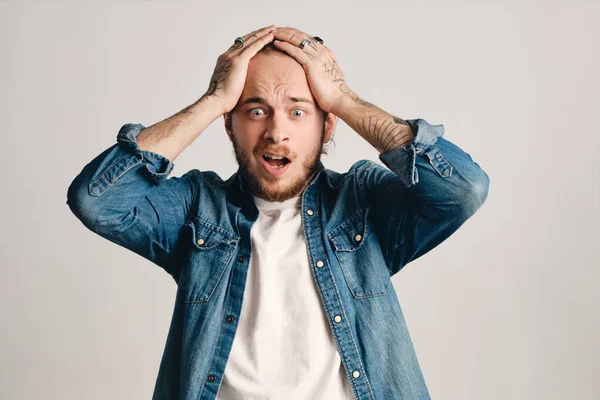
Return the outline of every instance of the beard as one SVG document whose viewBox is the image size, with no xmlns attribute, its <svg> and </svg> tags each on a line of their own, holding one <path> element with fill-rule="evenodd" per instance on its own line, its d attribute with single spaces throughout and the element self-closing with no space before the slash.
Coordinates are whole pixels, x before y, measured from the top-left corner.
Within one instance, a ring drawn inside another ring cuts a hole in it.
<svg viewBox="0 0 600 400">
<path fill-rule="evenodd" d="M 251 192 L 255 196 L 271 202 L 281 202 L 300 195 L 316 171 L 317 164 L 319 163 L 323 149 L 324 129 L 319 143 L 316 147 L 302 162 L 302 172 L 283 188 L 276 183 L 284 178 L 278 177 L 267 174 L 263 174 L 259 177 L 252 173 L 250 169 L 251 163 L 251 156 L 240 150 L 239 143 L 236 141 L 234 132 L 231 129 L 231 137 L 233 145 L 235 157 L 240 168 L 240 175 L 249 185 Z M 286 155 L 292 153 L 286 148 L 277 150 L 268 146 L 264 148 L 258 148 L 253 151 L 253 156 L 256 161 L 261 153 L 266 150 L 274 150 L 278 152 L 284 151 Z M 301 161 L 296 158 L 292 159 L 288 157 L 294 163 Z M 258 168 L 262 168 L 261 164 Z"/>
</svg>

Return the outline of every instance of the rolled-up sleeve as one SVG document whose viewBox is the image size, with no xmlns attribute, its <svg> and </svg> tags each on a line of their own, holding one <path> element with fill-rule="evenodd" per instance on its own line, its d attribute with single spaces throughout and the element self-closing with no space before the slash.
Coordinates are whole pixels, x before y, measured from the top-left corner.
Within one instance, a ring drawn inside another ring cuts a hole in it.
<svg viewBox="0 0 600 400">
<path fill-rule="evenodd" d="M 180 230 L 186 221 L 197 192 L 194 170 L 188 172 L 181 177 L 168 178 L 174 167 L 173 162 L 159 154 L 139 149 L 136 138 L 145 127 L 141 124 L 127 123 L 121 127 L 117 135 L 117 142 L 97 156 L 83 168 L 71 183 L 67 191 L 67 203 L 73 213 L 87 228 L 100 235 L 147 258 L 166 269 L 177 279 L 178 275 L 178 267 L 173 262 L 173 256 Z"/>
<path fill-rule="evenodd" d="M 117 135 L 117 143 L 112 146 L 87 164 L 71 184 L 67 193 L 67 203 L 78 217 L 90 220 L 101 218 L 105 221 L 112 219 L 110 214 L 118 215 L 122 212 L 129 211 L 152 186 L 160 186 L 166 181 L 174 166 L 173 162 L 159 154 L 139 149 L 136 139 L 145 126 L 141 124 L 126 123 L 122 126 Z M 100 202 L 94 198 L 109 197 L 115 201 L 107 199 L 106 203 L 110 205 L 105 214 L 101 214 Z"/>
<path fill-rule="evenodd" d="M 434 166 L 444 173 L 446 176 L 451 173 L 451 166 L 441 160 L 441 156 L 437 155 L 436 150 L 432 147 L 436 142 L 438 138 L 444 136 L 444 127 L 442 124 L 438 125 L 433 125 L 421 118 L 406 121 L 411 128 L 415 136 L 414 140 L 408 145 L 400 147 L 386 153 L 380 154 L 379 158 L 384 164 L 397 173 L 407 188 L 419 182 L 419 172 L 417 166 L 417 155 L 425 156 L 429 153 L 433 155 Z"/>
<path fill-rule="evenodd" d="M 472 158 L 468 153 L 444 138 L 444 126 L 431 124 L 421 118 L 407 121 L 415 135 L 413 142 L 378 156 L 387 168 L 373 162 L 365 166 L 364 181 L 371 199 L 373 219 L 389 260 L 389 267 L 392 274 L 398 272 L 404 265 L 426 253 L 450 236 L 482 206 L 488 195 L 490 179 L 486 173 Z"/>
<path fill-rule="evenodd" d="M 147 175 L 153 185 L 160 186 L 168 177 L 174 166 L 173 162 L 159 154 L 139 149 L 136 139 L 139 134 L 146 127 L 141 124 L 133 124 L 129 123 L 122 126 L 117 135 L 117 141 L 119 148 L 128 154 L 121 154 L 119 161 L 105 171 L 90 183 L 89 191 L 91 195 L 99 196 L 122 177 L 129 170 L 139 164 L 143 164 L 147 172 Z M 119 157 L 118 151 L 115 157 Z"/>
</svg>

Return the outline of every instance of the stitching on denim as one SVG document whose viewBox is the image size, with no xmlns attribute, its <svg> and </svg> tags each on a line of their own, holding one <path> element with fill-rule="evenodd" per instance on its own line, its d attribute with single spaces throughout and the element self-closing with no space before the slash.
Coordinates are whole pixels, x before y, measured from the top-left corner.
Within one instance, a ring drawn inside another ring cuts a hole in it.
<svg viewBox="0 0 600 400">
<path fill-rule="evenodd" d="M 363 361 L 360 357 L 356 343 L 354 340 L 345 309 L 342 302 L 337 285 L 331 270 L 331 265 L 327 256 L 325 259 L 328 274 L 334 288 L 334 293 L 338 304 L 340 304 L 341 311 L 354 348 L 355 357 L 359 360 L 360 367 L 363 372 L 363 376 L 365 377 L 365 381 L 370 393 L 374 397 L 372 390 L 362 367 Z M 352 364 L 349 357 L 341 346 L 339 345 L 341 338 L 335 326 L 329 317 L 333 312 L 330 306 L 330 303 L 323 298 L 324 289 L 319 279 L 314 279 L 319 289 L 318 292 L 327 311 L 328 324 L 330 325 L 332 332 L 336 339 L 336 345 L 342 358 L 345 360 L 346 365 Z M 345 368 L 345 371 L 354 394 L 358 395 L 358 389 L 355 390 L 355 384 L 353 384 L 353 378 Z M 309 251 L 309 255 L 311 260 L 311 268 L 314 274 L 314 261 L 313 252 Z"/>
<path fill-rule="evenodd" d="M 217 226 L 210 223 L 200 217 L 195 217 L 192 221 L 193 224 L 197 221 L 201 224 L 205 225 L 211 229 L 218 231 L 230 237 L 230 238 L 235 240 L 236 242 L 240 240 L 240 237 L 237 236 L 233 233 Z"/>
<path fill-rule="evenodd" d="M 139 152 L 146 158 L 151 158 L 159 161 L 163 161 L 169 163 L 171 163 L 171 161 L 167 158 L 157 153 L 149 152 L 151 151 L 143 150 L 139 149 Z"/>
<path fill-rule="evenodd" d="M 355 355 L 358 360 L 359 367 L 362 372 L 364 379 L 364 381 L 373 399 L 374 399 L 374 394 L 371 387 L 365 371 L 363 367 L 364 362 L 360 356 L 357 345 L 352 334 L 352 330 L 349 325 L 349 320 L 345 311 L 339 292 L 336 282 L 333 276 L 329 262 L 327 258 L 327 263 L 329 266 L 328 270 L 329 276 L 333 284 L 335 291 L 335 295 L 337 298 L 338 304 L 340 304 L 341 311 L 352 343 L 354 348 Z M 332 329 L 333 334 L 336 335 L 336 344 L 338 344 L 340 337 L 336 330 L 337 329 Z M 340 347 L 340 353 L 343 353 L 348 365 L 350 361 L 345 353 L 344 353 Z M 347 370 L 346 374 L 349 379 L 352 383 L 354 378 L 353 378 Z M 351 388 L 352 386 L 354 390 L 354 386 L 351 382 Z"/>
<path fill-rule="evenodd" d="M 230 286 L 231 281 L 233 278 L 233 273 L 232 273 L 228 282 L 226 291 L 225 296 L 226 299 L 230 299 L 231 285 Z M 221 337 L 221 332 L 223 328 L 224 324 L 220 322 L 219 327 L 219 333 L 216 337 Z M 217 345 L 215 345 L 213 350 L 213 354 L 211 356 L 211 361 L 209 365 L 209 366 L 212 365 L 212 360 L 213 360 Z M 206 380 L 203 386 L 202 384 L 202 388 L 200 393 L 199 398 L 201 398 L 205 387 L 206 387 Z M 238 317 L 238 327 L 239 325 L 239 315 Z"/>
<path fill-rule="evenodd" d="M 391 273 L 389 269 L 386 264 L 387 271 L 390 275 L 390 279 L 386 282 L 385 290 L 382 292 L 367 294 L 361 296 L 357 295 L 350 285 L 348 283 L 348 279 L 347 275 L 344 271 L 343 264 L 337 252 L 335 252 L 339 264 L 342 271 L 342 274 L 345 280 L 349 290 L 353 297 L 358 300 L 373 298 L 379 297 L 385 295 L 389 290 L 391 279 Z M 352 281 L 359 290 L 364 290 L 357 284 L 353 278 Z"/>
<path fill-rule="evenodd" d="M 445 158 L 440 150 L 436 146 L 433 150 L 427 151 L 426 153 L 429 164 L 433 167 L 440 177 L 445 178 L 450 178 L 452 175 L 453 167 Z M 443 174 L 440 170 L 436 164 L 436 162 L 445 166 L 449 171 L 448 177 Z M 441 159 L 438 162 L 437 158 Z"/>
<path fill-rule="evenodd" d="M 344 263 L 341 259 L 339 254 L 340 252 L 349 253 L 355 252 L 365 241 L 370 234 L 370 230 L 367 227 L 368 212 L 370 211 L 370 207 L 367 207 L 356 212 L 346 221 L 336 228 L 334 230 L 341 228 L 348 223 L 361 211 L 365 211 L 361 218 L 363 222 L 363 231 L 361 232 L 364 236 L 359 245 L 355 248 L 347 250 L 341 250 L 349 247 L 347 246 L 338 246 L 337 243 L 332 235 L 333 231 L 327 235 L 334 244 L 336 248 L 334 251 L 342 272 L 344 278 L 353 297 L 357 299 L 374 298 L 387 294 L 390 284 L 390 280 L 387 281 L 384 291 L 375 293 L 365 294 L 361 296 L 357 295 L 353 289 L 353 285 L 358 289 L 364 291 L 364 290 L 352 276 L 350 272 L 348 274 L 345 272 L 343 267 Z M 388 267 L 386 262 L 386 267 L 390 279 L 392 275 L 389 267 Z"/>
<path fill-rule="evenodd" d="M 335 236 L 336 231 L 340 230 L 342 228 L 351 222 L 352 219 L 357 217 L 357 214 L 361 214 L 363 212 L 364 208 L 363 208 L 358 209 L 358 210 L 345 220 L 339 225 L 332 229 L 328 234 L 328 236 L 334 235 Z"/>
<path fill-rule="evenodd" d="M 238 243 L 240 239 L 231 238 L 227 238 L 224 240 L 215 239 L 214 241 L 215 243 L 210 246 L 201 246 L 197 244 L 196 239 L 198 235 L 198 231 L 193 220 L 185 224 L 191 227 L 192 231 L 192 243 L 194 247 L 199 251 L 203 251 L 216 250 L 229 255 L 233 254 Z M 221 244 L 224 244 L 230 247 L 230 251 L 222 250 L 216 247 Z M 206 223 L 208 229 L 218 232 L 216 228 L 213 225 Z"/>
<path fill-rule="evenodd" d="M 109 167 L 104 170 L 102 174 L 88 185 L 88 193 L 93 196 L 98 197 L 104 193 L 118 181 L 123 175 L 134 167 L 142 162 L 143 158 L 138 158 L 138 161 L 130 166 L 130 167 L 126 169 L 112 181 L 108 180 L 105 175 L 111 170 L 116 168 L 117 164 L 124 160 L 124 157 L 129 157 L 129 154 L 120 158 L 114 163 Z M 97 195 L 92 192 L 93 187 L 97 181 L 102 178 L 107 182 L 108 182 L 108 186 L 101 192 Z"/>
<path fill-rule="evenodd" d="M 223 265 L 221 273 L 216 280 L 209 294 L 207 294 L 205 299 L 197 300 L 198 299 L 190 300 L 184 300 L 184 303 L 188 304 L 193 303 L 204 302 L 208 302 L 211 298 L 215 291 L 218 285 L 220 284 L 224 274 L 226 271 L 231 259 L 232 259 L 233 255 L 233 253 L 226 253 L 230 255 L 227 259 L 227 261 L 223 263 Z"/>
<path fill-rule="evenodd" d="M 344 350 L 339 344 L 341 339 L 338 333 L 329 317 L 333 312 L 329 302 L 325 301 L 324 294 L 324 289 L 317 277 L 318 273 L 315 269 L 315 262 L 312 239 L 307 234 L 306 241 L 309 259 L 311 267 L 322 303 L 326 311 L 328 322 L 331 328 L 332 332 L 336 339 L 336 345 L 339 350 L 340 357 L 345 360 L 346 365 L 350 364 L 349 357 Z M 340 305 L 346 326 L 349 332 L 352 343 L 354 347 L 354 352 L 361 365 L 365 382 L 373 399 L 374 395 L 372 389 L 362 366 L 363 361 L 360 357 L 356 343 L 353 337 L 341 298 L 338 287 L 331 271 L 331 264 L 325 252 L 324 263 L 328 269 L 328 273 L 334 289 L 334 295 Z M 355 389 L 356 384 L 354 382 L 348 371 L 344 368 L 354 394 L 359 398 L 358 389 Z M 307 217 L 301 219 L 304 232 L 311 231 Z M 319 235 L 317 240 L 319 247 L 323 249 L 326 244 L 323 240 L 322 236 Z M 303 194 L 302 205 L 305 206 L 304 197 L 308 196 L 308 189 Z"/>
</svg>

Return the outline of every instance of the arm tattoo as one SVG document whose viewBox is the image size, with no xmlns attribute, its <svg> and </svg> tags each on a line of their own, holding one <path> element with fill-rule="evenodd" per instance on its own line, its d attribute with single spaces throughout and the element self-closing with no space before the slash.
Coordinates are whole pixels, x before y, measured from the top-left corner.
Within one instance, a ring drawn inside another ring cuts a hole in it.
<svg viewBox="0 0 600 400">
<path fill-rule="evenodd" d="M 330 78 L 332 83 L 335 82 L 342 82 L 342 84 L 345 84 L 345 77 L 343 72 L 338 66 L 336 62 L 335 61 L 331 63 L 325 63 L 321 66 L 324 68 L 325 72 L 329 77 Z"/>
<path fill-rule="evenodd" d="M 339 88 L 341 92 L 345 94 L 350 96 L 356 103 L 370 108 L 378 108 L 373 104 L 360 98 L 358 95 L 348 88 L 345 82 L 344 82 L 340 84 Z"/>
<path fill-rule="evenodd" d="M 374 105 L 362 99 L 347 87 L 344 74 L 335 61 L 334 60 L 331 64 L 326 63 L 322 65 L 325 70 L 326 74 L 330 77 L 332 83 L 339 82 L 339 88 L 342 93 L 348 95 L 353 98 L 355 102 L 361 105 L 366 106 L 370 108 L 375 108 Z"/>
<path fill-rule="evenodd" d="M 228 61 L 224 61 L 218 63 L 215 68 L 212 76 L 210 80 L 209 86 L 207 90 L 201 97 L 201 98 L 213 96 L 218 97 L 215 93 L 217 89 L 223 89 L 218 85 L 223 82 L 227 73 L 229 72 L 231 66 Z"/>
<path fill-rule="evenodd" d="M 394 116 L 390 117 L 386 115 L 376 115 L 362 118 L 357 124 L 356 131 L 364 138 L 375 147 L 385 153 L 394 149 L 405 145 L 411 142 L 413 137 L 411 130 L 406 128 L 409 125 L 403 120 Z"/>
<path fill-rule="evenodd" d="M 404 120 L 403 120 L 400 118 L 395 116 L 391 116 L 393 117 L 393 121 L 398 124 L 404 125 L 408 125 L 408 123 Z"/>
</svg>

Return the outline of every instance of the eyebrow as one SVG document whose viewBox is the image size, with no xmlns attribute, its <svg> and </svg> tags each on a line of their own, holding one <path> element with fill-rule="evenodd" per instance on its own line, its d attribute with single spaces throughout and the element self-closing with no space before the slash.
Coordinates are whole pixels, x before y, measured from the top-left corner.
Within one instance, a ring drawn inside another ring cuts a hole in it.
<svg viewBox="0 0 600 400">
<path fill-rule="evenodd" d="M 314 106 L 315 105 L 313 101 L 307 98 L 301 97 L 296 97 L 290 96 L 286 99 L 291 102 L 296 103 L 306 103 L 310 104 Z M 249 97 L 242 102 L 241 105 L 244 105 L 250 103 L 256 103 L 265 104 L 266 106 L 267 103 L 265 99 L 261 97 Z"/>
</svg>

